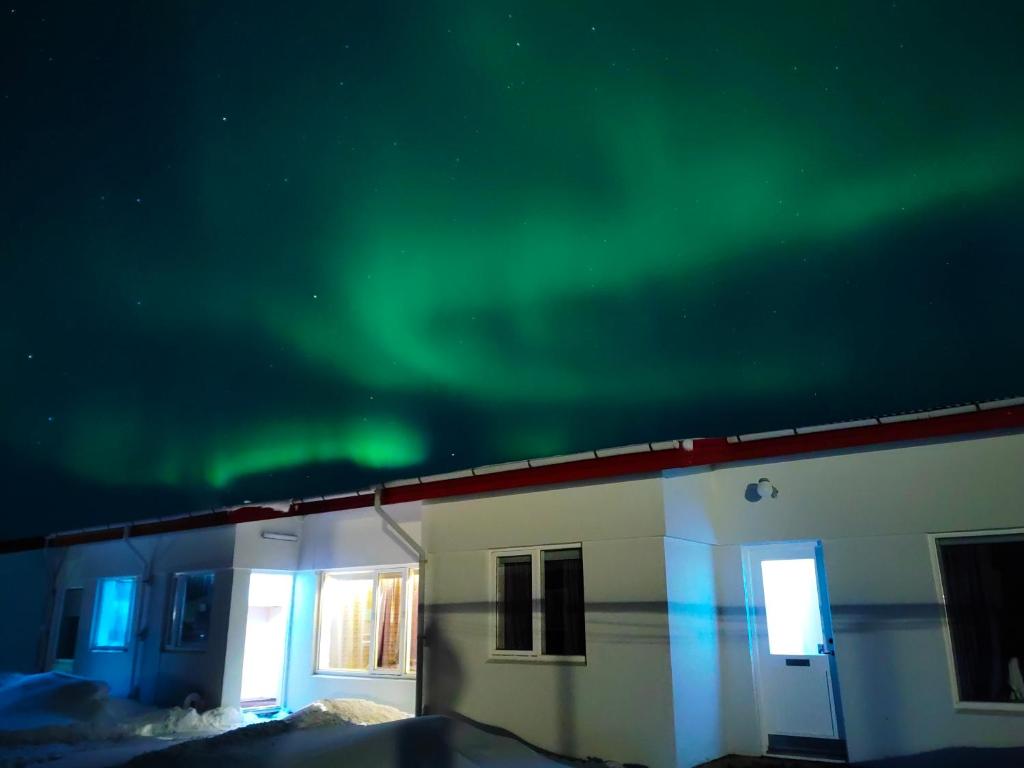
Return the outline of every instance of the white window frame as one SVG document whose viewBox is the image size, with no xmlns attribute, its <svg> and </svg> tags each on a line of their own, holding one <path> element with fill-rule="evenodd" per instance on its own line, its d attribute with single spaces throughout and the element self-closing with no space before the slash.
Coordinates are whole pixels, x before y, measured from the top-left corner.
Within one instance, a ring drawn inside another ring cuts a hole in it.
<svg viewBox="0 0 1024 768">
<path fill-rule="evenodd" d="M 215 590 L 217 581 L 217 571 L 206 569 L 193 571 L 177 572 L 173 574 L 171 596 L 171 612 L 169 618 L 168 631 L 164 647 L 167 651 L 201 653 L 207 650 L 209 642 L 209 636 L 204 643 L 182 643 L 181 636 L 184 604 L 186 597 L 187 576 L 208 575 L 212 576 L 212 583 L 211 590 Z M 213 628 L 212 621 L 212 591 L 211 594 L 211 633 Z"/>
<path fill-rule="evenodd" d="M 489 569 L 488 592 L 491 605 L 488 638 L 488 661 L 521 661 L 572 664 L 586 664 L 587 655 L 556 655 L 543 653 L 544 628 L 543 623 L 543 600 L 544 590 L 542 552 L 556 550 L 579 549 L 582 564 L 583 556 L 583 546 L 581 542 L 564 543 L 499 549 L 489 551 Z M 498 605 L 497 594 L 497 562 L 500 557 L 531 555 L 532 591 L 532 649 L 527 651 L 519 650 L 503 650 L 497 648 Z M 586 607 L 585 590 L 585 565 L 583 569 L 584 587 L 584 612 Z M 584 613 L 584 639 L 586 636 L 586 619 Z"/>
<path fill-rule="evenodd" d="M 419 565 L 405 563 L 387 566 L 358 567 L 320 571 L 318 575 L 313 656 L 313 674 L 318 676 L 341 677 L 361 677 L 415 679 L 416 672 L 409 672 L 408 655 L 415 652 L 412 640 L 409 636 L 410 622 L 408 585 L 410 573 L 419 572 Z M 332 576 L 353 577 L 373 575 L 370 623 L 372 628 L 370 646 L 370 661 L 367 669 L 334 669 L 320 666 L 320 654 L 323 586 L 326 579 Z M 380 577 L 399 573 L 402 577 L 402 590 L 399 633 L 399 659 L 396 670 L 376 669 L 378 638 L 377 611 Z M 419 609 L 417 604 L 412 610 Z"/>
<path fill-rule="evenodd" d="M 948 545 L 950 539 L 968 543 L 990 538 L 1020 537 L 1024 540 L 1024 528 L 1014 528 L 936 533 L 929 534 L 929 547 L 937 596 L 941 609 L 941 620 L 945 645 L 950 686 L 954 709 L 958 711 L 984 711 L 1019 714 L 1024 715 L 1024 702 L 987 702 L 961 699 L 960 696 L 948 609 L 945 594 L 939 547 L 945 541 Z"/>
<path fill-rule="evenodd" d="M 95 592 L 93 600 L 93 612 L 91 618 L 91 624 L 89 632 L 89 646 L 91 652 L 123 652 L 128 650 L 134 640 L 134 634 L 133 630 L 135 618 L 139 578 L 135 576 L 111 576 L 96 578 Z M 110 581 L 133 581 L 131 603 L 127 623 L 127 630 L 124 644 L 115 646 L 102 646 L 96 644 L 96 635 L 103 591 L 101 587 L 102 583 Z"/>
</svg>

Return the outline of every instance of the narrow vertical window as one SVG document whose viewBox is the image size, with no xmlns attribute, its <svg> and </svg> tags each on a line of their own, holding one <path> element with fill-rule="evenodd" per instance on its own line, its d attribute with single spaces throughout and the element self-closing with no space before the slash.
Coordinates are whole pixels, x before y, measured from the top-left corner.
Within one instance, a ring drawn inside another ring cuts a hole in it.
<svg viewBox="0 0 1024 768">
<path fill-rule="evenodd" d="M 543 566 L 543 653 L 548 655 L 585 656 L 584 625 L 583 574 L 581 552 L 580 548 L 543 550 L 541 554 Z"/>
<path fill-rule="evenodd" d="M 413 675 L 416 671 L 419 642 L 418 634 L 419 630 L 419 569 L 411 569 L 408 578 L 408 622 L 407 657 L 406 672 Z"/>
<path fill-rule="evenodd" d="M 496 649 L 503 651 L 533 651 L 533 621 L 532 556 L 528 554 L 519 555 L 497 556 L 496 561 L 497 608 L 496 637 Z"/>
<path fill-rule="evenodd" d="M 168 644 L 171 648 L 196 650 L 205 648 L 210 633 L 214 577 L 212 572 L 178 574 L 175 579 L 174 603 Z"/>
<path fill-rule="evenodd" d="M 375 666 L 377 670 L 399 671 L 401 648 L 401 626 L 403 573 L 398 573 L 381 573 L 378 578 L 378 591 L 376 607 L 377 626 L 376 631 L 376 653 Z"/>
<path fill-rule="evenodd" d="M 95 650 L 124 650 L 128 646 L 130 634 L 130 625 L 133 612 L 136 579 L 130 578 L 102 578 L 97 581 L 95 612 L 92 627 L 92 638 L 91 647 Z"/>
<path fill-rule="evenodd" d="M 365 671 L 369 669 L 373 634 L 372 614 L 373 610 L 374 579 L 372 574 L 324 574 L 321 588 L 319 653 L 318 668 L 324 670 L 347 671 Z"/>
<path fill-rule="evenodd" d="M 79 588 L 70 588 L 65 590 L 55 652 L 55 658 L 59 661 L 69 661 L 74 659 L 76 649 L 78 632 L 80 621 L 83 589 Z"/>
</svg>

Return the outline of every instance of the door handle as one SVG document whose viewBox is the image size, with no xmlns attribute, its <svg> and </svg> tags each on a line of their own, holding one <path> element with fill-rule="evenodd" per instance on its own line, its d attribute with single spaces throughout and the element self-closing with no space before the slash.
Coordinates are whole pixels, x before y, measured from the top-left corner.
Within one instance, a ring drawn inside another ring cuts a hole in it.
<svg viewBox="0 0 1024 768">
<path fill-rule="evenodd" d="M 817 647 L 819 655 L 828 655 L 832 656 L 836 655 L 834 649 L 826 649 L 825 644 L 819 643 Z M 831 639 L 830 644 L 831 646 Z"/>
</svg>

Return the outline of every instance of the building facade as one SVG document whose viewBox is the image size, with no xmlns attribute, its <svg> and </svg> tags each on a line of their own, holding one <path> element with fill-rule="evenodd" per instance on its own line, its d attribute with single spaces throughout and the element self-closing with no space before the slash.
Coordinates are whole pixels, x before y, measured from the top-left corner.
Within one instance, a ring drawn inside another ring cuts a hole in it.
<svg viewBox="0 0 1024 768">
<path fill-rule="evenodd" d="M 87 532 L 9 546 L 0 569 L 35 567 L 49 597 L 37 664 L 106 680 L 114 693 L 160 704 L 180 703 L 192 693 L 208 704 L 296 709 L 322 697 L 362 697 L 411 711 L 453 713 L 504 728 L 553 753 L 682 768 L 727 754 L 785 754 L 857 761 L 958 746 L 1024 746 L 1024 622 L 1017 607 L 1024 587 L 1024 513 L 1018 480 L 1024 460 L 1024 407 L 1007 402 L 808 430 L 632 447 L 394 483 L 372 492 Z M 26 655 L 24 637 L 10 652 Z"/>
</svg>

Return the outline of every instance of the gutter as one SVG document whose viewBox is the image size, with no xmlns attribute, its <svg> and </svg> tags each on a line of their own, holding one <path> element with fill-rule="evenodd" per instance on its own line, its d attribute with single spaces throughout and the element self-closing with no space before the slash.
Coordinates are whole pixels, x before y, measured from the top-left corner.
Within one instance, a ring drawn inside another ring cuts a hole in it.
<svg viewBox="0 0 1024 768">
<path fill-rule="evenodd" d="M 988 433 L 1024 432 L 1024 397 L 933 411 L 765 433 L 643 444 L 624 453 L 614 450 L 519 462 L 498 470 L 484 467 L 439 476 L 389 483 L 386 488 L 292 502 L 286 511 L 267 506 L 245 506 L 146 522 L 60 534 L 0 541 L 0 554 L 115 540 L 123 536 L 136 537 L 329 512 L 370 508 L 378 496 L 380 505 L 466 496 L 639 475 L 649 475 L 675 469 L 706 467 L 850 449 L 870 450 L 897 444 L 984 436 Z"/>
<path fill-rule="evenodd" d="M 139 560 L 142 565 L 142 571 L 140 581 L 140 593 L 138 597 L 134 616 L 135 624 L 130 671 L 129 688 L 129 696 L 138 700 L 140 691 L 138 682 L 140 650 L 148 636 L 148 613 L 152 580 L 152 556 L 147 559 L 130 539 L 131 526 L 127 524 L 124 528 L 123 542 Z"/>
</svg>

